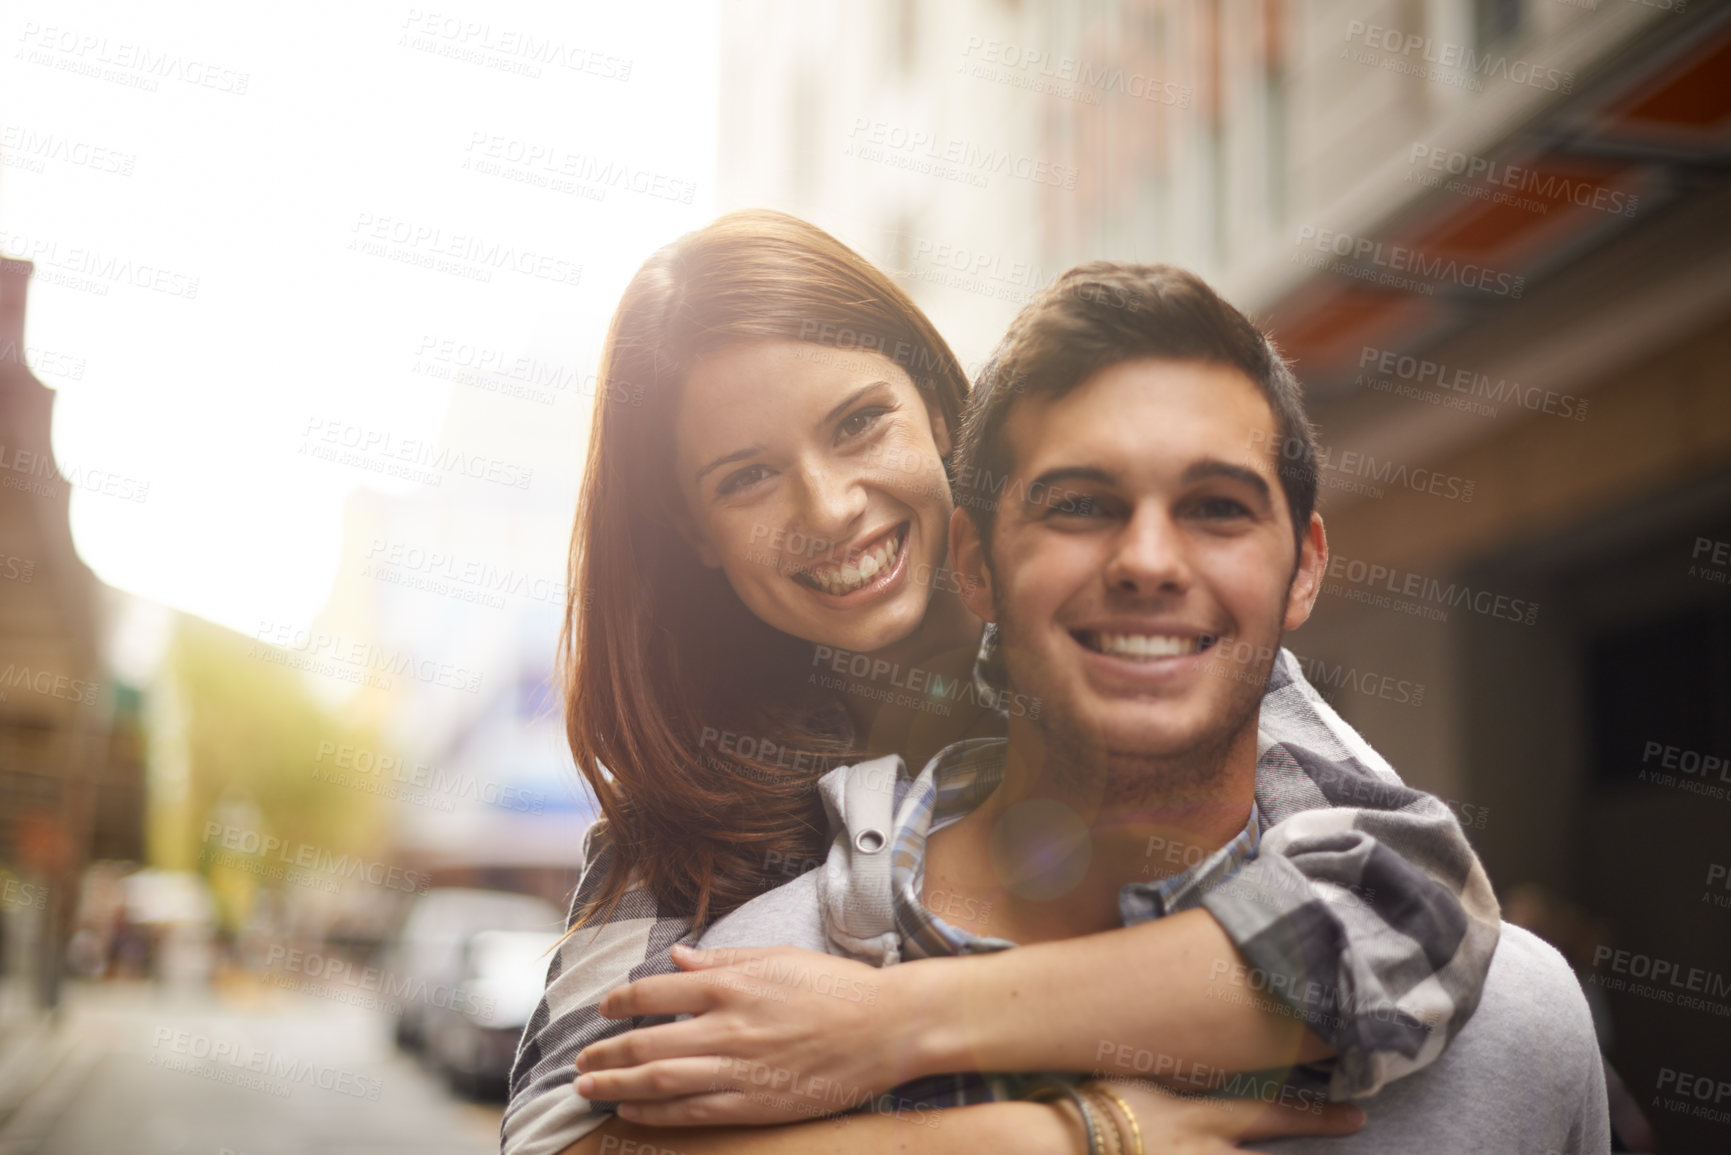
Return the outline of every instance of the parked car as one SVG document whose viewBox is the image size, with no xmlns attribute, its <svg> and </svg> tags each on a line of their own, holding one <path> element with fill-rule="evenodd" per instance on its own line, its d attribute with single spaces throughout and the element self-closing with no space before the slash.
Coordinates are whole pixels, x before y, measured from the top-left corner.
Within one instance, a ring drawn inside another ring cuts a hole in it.
<svg viewBox="0 0 1731 1155">
<path fill-rule="evenodd" d="M 416 898 L 384 958 L 390 990 L 399 994 L 395 1037 L 400 1046 L 412 1050 L 422 1046 L 428 1013 L 456 1001 L 461 978 L 464 945 L 473 934 L 486 930 L 560 932 L 564 924 L 562 912 L 541 898 L 512 893 L 470 888 L 434 888 Z"/>
<path fill-rule="evenodd" d="M 540 1000 L 552 949 L 562 937 L 562 933 L 487 930 L 470 936 L 461 947 L 457 996 L 447 1003 L 426 1009 L 425 1030 L 427 1057 L 446 1076 L 454 1090 L 473 1095 L 504 1090 L 522 1031 Z"/>
</svg>

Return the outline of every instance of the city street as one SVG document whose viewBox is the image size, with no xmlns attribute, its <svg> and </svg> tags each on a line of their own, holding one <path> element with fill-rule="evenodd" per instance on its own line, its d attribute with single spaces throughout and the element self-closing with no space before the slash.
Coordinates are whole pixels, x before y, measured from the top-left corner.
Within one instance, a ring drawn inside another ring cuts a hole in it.
<svg viewBox="0 0 1731 1155">
<path fill-rule="evenodd" d="M 41 1063 L 52 1068 L 0 1132 L 0 1155 L 362 1155 L 415 1152 L 419 1155 L 484 1155 L 497 1150 L 500 1105 L 468 1102 L 451 1094 L 437 1075 L 392 1047 L 389 1019 L 375 1011 L 241 981 L 215 990 L 164 992 L 147 984 L 70 985 L 66 993 L 66 1015 Z"/>
</svg>

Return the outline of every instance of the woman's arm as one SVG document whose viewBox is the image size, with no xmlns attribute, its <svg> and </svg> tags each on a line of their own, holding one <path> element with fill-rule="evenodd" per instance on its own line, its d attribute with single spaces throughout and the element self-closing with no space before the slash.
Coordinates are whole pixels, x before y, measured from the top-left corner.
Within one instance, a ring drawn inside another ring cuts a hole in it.
<svg viewBox="0 0 1731 1155">
<path fill-rule="evenodd" d="M 1177 1087 L 1201 1086 L 1225 1073 L 1283 1068 L 1328 1058 L 1331 1049 L 1276 1000 L 1229 981 L 1234 972 L 1243 974 L 1243 961 L 1221 925 L 1204 911 L 1193 910 L 1121 930 L 980 955 L 926 960 L 889 971 L 902 987 L 899 997 L 917 1022 L 928 1024 L 914 1042 L 921 1074 L 970 1069 L 998 1071 L 1099 1071 L 1112 1076 L 1152 1078 Z"/>
<path fill-rule="evenodd" d="M 1072 1105 L 1012 1101 L 942 1109 L 918 1108 L 893 1114 L 856 1113 L 823 1120 L 768 1127 L 705 1127 L 673 1131 L 612 1119 L 560 1155 L 878 1155 L 889 1150 L 907 1155 L 951 1155 L 958 1151 L 976 1150 L 999 1155 L 1057 1155 L 1088 1150 L 1080 1117 Z M 1249 1100 L 1179 1098 L 1145 1082 L 1113 1080 L 1109 1086 L 1135 1118 L 1143 1150 L 1162 1155 L 1215 1155 L 1234 1143 L 1292 1136 L 1335 1136 L 1353 1133 L 1364 1124 L 1364 1113 L 1345 1103 L 1271 1103 Z M 1123 1137 L 1125 1130 L 1101 1118 L 1096 1122 Z"/>
<path fill-rule="evenodd" d="M 1335 1052 L 1330 1091 L 1336 1097 L 1366 1095 L 1429 1064 L 1443 1051 L 1476 1010 L 1500 932 L 1500 912 L 1490 882 L 1450 804 L 1404 785 L 1389 764 L 1318 695 L 1294 654 L 1282 649 L 1260 706 L 1257 793 L 1267 826 L 1257 858 L 1199 900 L 1223 927 L 1249 966 L 1243 977 L 1229 976 L 1235 986 L 1262 986 L 1330 1043 Z M 1482 827 L 1484 811 L 1462 805 L 1461 812 Z"/>
<path fill-rule="evenodd" d="M 1244 964 L 1218 922 L 1199 910 L 1121 930 L 978 955 L 922 960 L 880 970 L 851 960 L 795 949 L 676 951 L 673 960 L 690 973 L 646 979 L 611 993 L 599 1008 L 608 1016 L 695 1014 L 690 1020 L 623 1033 L 585 1048 L 578 1058 L 579 1094 L 632 1104 L 624 1109 L 659 1125 L 688 1125 L 694 1105 L 710 1107 L 729 1123 L 770 1123 L 795 1117 L 809 1087 L 819 1096 L 839 1092 L 856 1100 L 920 1078 L 961 1071 L 1092 1071 L 1156 1079 L 1177 1087 L 1215 1089 L 1227 1072 L 1282 1068 L 1327 1057 L 1328 1048 L 1280 1003 L 1229 983 Z M 773 1085 L 778 1095 L 753 1094 Z"/>
<path fill-rule="evenodd" d="M 665 915 L 647 890 L 629 889 L 606 919 L 588 923 L 560 944 L 551 959 L 541 1000 L 525 1028 L 509 1080 L 510 1092 L 502 1127 L 502 1151 L 507 1155 L 553 1155 L 602 1124 L 610 1115 L 572 1093 L 575 1056 L 584 1046 L 660 1020 L 640 1018 L 610 1019 L 599 1014 L 599 1003 L 610 990 L 639 978 L 676 971 L 668 948 L 691 930 L 689 920 Z M 568 926 L 589 908 L 612 866 L 612 850 L 603 826 L 592 825 L 584 841 L 584 865 L 568 919 Z"/>
<path fill-rule="evenodd" d="M 947 1155 L 971 1147 L 1005 1155 L 1063 1155 L 1087 1151 L 1080 1123 L 1070 1110 L 1038 1103 L 1008 1102 L 947 1109 L 925 1109 L 921 1115 L 859 1114 L 766 1127 L 697 1127 L 675 1131 L 611 1119 L 560 1155 L 878 1155 L 887 1151 L 909 1155 Z"/>
</svg>

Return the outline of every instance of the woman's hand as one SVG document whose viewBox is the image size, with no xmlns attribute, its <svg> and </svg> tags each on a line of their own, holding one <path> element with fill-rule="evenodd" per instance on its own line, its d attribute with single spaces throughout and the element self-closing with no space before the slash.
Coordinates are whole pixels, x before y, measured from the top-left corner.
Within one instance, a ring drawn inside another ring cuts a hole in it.
<svg viewBox="0 0 1731 1155">
<path fill-rule="evenodd" d="M 1097 1080 L 1084 1086 L 1106 1086 L 1119 1095 L 1133 1111 L 1141 1134 L 1143 1150 L 1152 1155 L 1218 1155 L 1239 1150 L 1239 1143 L 1294 1136 L 1333 1136 L 1354 1133 L 1364 1124 L 1364 1112 L 1355 1105 L 1294 1092 L 1284 1102 L 1271 1104 L 1255 1099 L 1224 1099 L 1181 1096 L 1143 1080 Z"/>
<path fill-rule="evenodd" d="M 608 1018 L 689 1013 L 693 1019 L 631 1031 L 588 1047 L 577 1056 L 577 1092 L 588 1099 L 621 1102 L 620 1117 L 655 1126 L 780 1123 L 840 1113 L 922 1073 L 912 1055 L 919 1017 L 907 1003 L 913 967 L 876 968 L 840 957 L 788 947 L 704 951 L 676 946 L 672 957 L 685 973 L 650 977 L 614 990 L 599 1005 Z"/>
</svg>

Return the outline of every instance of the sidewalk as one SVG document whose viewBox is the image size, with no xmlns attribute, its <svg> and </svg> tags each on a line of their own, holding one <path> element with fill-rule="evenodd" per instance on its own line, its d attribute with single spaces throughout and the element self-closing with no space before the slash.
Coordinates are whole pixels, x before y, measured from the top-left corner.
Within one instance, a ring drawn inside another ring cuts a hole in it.
<svg viewBox="0 0 1731 1155">
<path fill-rule="evenodd" d="M 501 1105 L 468 1102 L 452 1096 L 438 1077 L 392 1047 L 390 1020 L 376 1012 L 236 978 L 214 984 L 160 985 L 144 982 L 69 983 L 59 1022 L 43 1021 L 5 1041 L 0 1065 L 0 1155 L 89 1155 L 93 1152 L 164 1155 L 232 1150 L 250 1155 L 372 1155 L 413 1150 L 419 1155 L 490 1155 L 497 1150 Z"/>
<path fill-rule="evenodd" d="M 18 1124 L 26 1122 L 26 1108 L 40 1105 L 38 1094 L 66 1067 L 74 1051 L 74 1032 L 68 1028 L 64 1010 L 56 1014 L 38 1011 L 27 1018 L 20 1016 L 0 1039 L 0 1155 L 4 1154 L 9 1145 L 6 1138 Z"/>
</svg>

